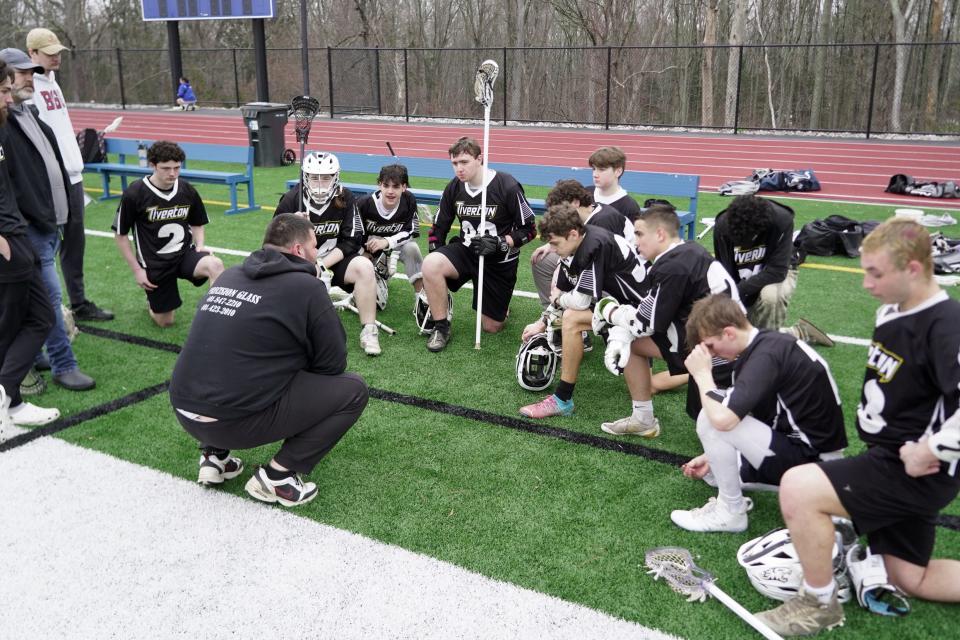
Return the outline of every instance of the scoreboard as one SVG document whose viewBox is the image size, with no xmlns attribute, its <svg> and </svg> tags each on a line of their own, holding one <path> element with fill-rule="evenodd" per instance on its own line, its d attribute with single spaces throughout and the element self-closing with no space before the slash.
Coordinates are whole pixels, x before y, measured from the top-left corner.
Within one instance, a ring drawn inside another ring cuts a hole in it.
<svg viewBox="0 0 960 640">
<path fill-rule="evenodd" d="M 141 0 L 144 21 L 202 20 L 215 19 L 245 19 L 274 18 L 276 11 L 276 0 Z"/>
</svg>

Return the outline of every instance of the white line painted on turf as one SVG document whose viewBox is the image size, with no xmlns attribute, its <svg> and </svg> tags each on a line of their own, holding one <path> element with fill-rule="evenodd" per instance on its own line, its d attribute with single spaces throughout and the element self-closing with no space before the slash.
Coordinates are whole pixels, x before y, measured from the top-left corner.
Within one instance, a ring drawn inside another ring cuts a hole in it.
<svg viewBox="0 0 960 640">
<path fill-rule="evenodd" d="M 122 638 L 225 637 L 364 638 L 634 638 L 668 640 L 671 636 L 582 606 L 476 574 L 456 566 L 312 521 L 273 507 L 218 491 L 52 438 L 43 438 L 0 455 L 0 475 L 15 481 L 3 499 L 4 524 L 0 527 L 3 579 L 0 583 L 0 629 L 5 640 L 44 638 Z M 323 484 L 322 470 L 313 479 Z M 230 482 L 243 482 L 250 473 Z"/>
<path fill-rule="evenodd" d="M 839 343 L 861 346 L 870 346 L 870 341 L 866 339 L 853 337 L 841 336 L 829 334 L 830 338 Z M 245 257 L 249 256 L 251 252 L 215 247 L 209 245 L 205 248 L 215 253 Z M 520 298 L 539 299 L 539 295 L 535 292 L 531 292 L 520 290 L 515 290 L 513 295 Z M 95 230 L 87 229 L 85 231 L 87 235 L 105 238 L 113 238 L 115 234 Z M 393 277 L 399 279 L 406 280 L 406 276 L 397 272 Z M 461 288 L 468 289 L 474 289 L 472 283 L 467 283 Z"/>
</svg>

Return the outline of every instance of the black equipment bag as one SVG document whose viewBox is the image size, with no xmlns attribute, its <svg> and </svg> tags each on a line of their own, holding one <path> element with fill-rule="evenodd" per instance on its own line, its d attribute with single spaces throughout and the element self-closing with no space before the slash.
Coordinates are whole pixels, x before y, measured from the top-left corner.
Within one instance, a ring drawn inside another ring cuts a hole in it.
<svg viewBox="0 0 960 640">
<path fill-rule="evenodd" d="M 869 221 L 861 223 L 841 215 L 831 215 L 824 219 L 818 219 L 803 226 L 794 243 L 801 255 L 801 260 L 808 254 L 821 256 L 840 255 L 845 255 L 852 258 L 859 257 L 860 253 L 859 249 L 865 235 L 876 226 L 877 222 Z"/>
</svg>

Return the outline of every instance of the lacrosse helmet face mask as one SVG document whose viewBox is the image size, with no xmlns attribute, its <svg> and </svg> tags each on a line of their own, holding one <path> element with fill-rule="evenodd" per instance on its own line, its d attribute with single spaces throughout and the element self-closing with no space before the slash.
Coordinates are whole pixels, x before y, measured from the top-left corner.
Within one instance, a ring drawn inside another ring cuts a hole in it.
<svg viewBox="0 0 960 640">
<path fill-rule="evenodd" d="M 336 156 L 332 153 L 320 152 L 312 152 L 305 155 L 302 165 L 302 175 L 304 200 L 309 202 L 318 207 L 324 205 L 332 199 L 340 194 L 341 190 L 340 178 L 340 165 Z M 331 184 L 321 186 L 321 176 L 332 176 Z"/>
<path fill-rule="evenodd" d="M 785 528 L 778 528 L 745 543 L 738 549 L 737 560 L 746 571 L 751 584 L 763 595 L 776 600 L 785 601 L 799 594 L 803 581 L 803 573 L 799 558 L 790 537 L 789 530 Z M 838 587 L 838 598 L 841 603 L 849 602 L 852 595 L 843 550 L 842 534 L 837 532 L 832 552 L 834 574 Z"/>
<path fill-rule="evenodd" d="M 533 336 L 521 345 L 516 358 L 516 372 L 519 385 L 523 388 L 530 391 L 541 391 L 547 388 L 552 382 L 556 371 L 558 360 L 557 354 L 551 345 L 546 333 L 542 332 Z"/>
<path fill-rule="evenodd" d="M 428 335 L 434 328 L 434 321 L 431 314 L 425 291 L 421 291 L 415 298 L 414 315 L 420 335 Z M 447 302 L 448 306 L 447 319 L 451 321 L 453 312 L 453 300 L 452 296 L 448 291 L 448 297 Z"/>
</svg>

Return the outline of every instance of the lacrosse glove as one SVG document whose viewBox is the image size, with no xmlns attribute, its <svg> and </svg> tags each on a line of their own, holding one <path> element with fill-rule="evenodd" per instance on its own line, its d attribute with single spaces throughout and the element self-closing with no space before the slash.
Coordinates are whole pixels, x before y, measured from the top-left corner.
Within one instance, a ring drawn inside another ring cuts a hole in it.
<svg viewBox="0 0 960 640">
<path fill-rule="evenodd" d="M 487 256 L 498 252 L 505 253 L 509 250 L 506 240 L 498 236 L 492 235 L 475 235 L 470 241 L 469 247 L 477 256 Z"/>
<path fill-rule="evenodd" d="M 631 353 L 630 348 L 634 338 L 630 331 L 622 327 L 616 326 L 612 326 L 609 330 L 606 349 L 604 356 L 604 363 L 607 369 L 614 375 L 618 376 L 622 374 L 629 360 Z"/>
<path fill-rule="evenodd" d="M 638 316 L 638 311 L 634 306 L 620 304 L 612 297 L 608 296 L 603 298 L 595 305 L 592 326 L 595 334 L 600 335 L 604 327 L 611 326 L 618 326 L 625 329 L 635 338 L 651 334 L 643 322 Z"/>
</svg>

